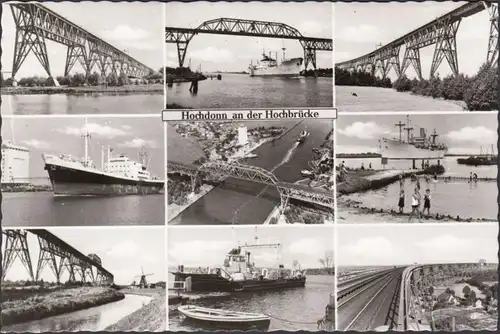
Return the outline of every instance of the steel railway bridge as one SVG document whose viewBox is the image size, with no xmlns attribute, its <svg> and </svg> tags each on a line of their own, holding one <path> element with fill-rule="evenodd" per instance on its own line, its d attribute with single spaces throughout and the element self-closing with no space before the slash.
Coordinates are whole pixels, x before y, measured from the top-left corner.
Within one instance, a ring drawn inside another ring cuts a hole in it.
<svg viewBox="0 0 500 334">
<path fill-rule="evenodd" d="M 277 178 L 273 173 L 262 168 L 253 166 L 236 163 L 212 162 L 205 163 L 198 167 L 174 162 L 168 162 L 167 167 L 167 173 L 191 176 L 193 192 L 201 180 L 205 176 L 210 176 L 219 182 L 229 177 L 247 181 L 251 181 L 274 187 L 279 191 L 281 203 L 280 208 L 282 212 L 288 204 L 289 199 L 293 199 L 318 205 L 334 210 L 335 200 L 334 194 L 325 190 L 312 189 L 308 187 L 291 183 L 281 182 Z"/>
<path fill-rule="evenodd" d="M 14 78 L 29 53 L 33 52 L 47 73 L 49 77 L 54 78 L 49 62 L 46 40 L 49 40 L 67 46 L 67 51 L 64 77 L 69 74 L 74 64 L 78 61 L 89 75 L 96 64 L 102 76 L 111 71 L 118 75 L 122 73 L 131 77 L 143 77 L 154 71 L 137 60 L 91 33 L 44 6 L 38 3 L 31 2 L 29 3 L 17 3 L 9 4 L 14 20 L 16 28 L 16 38 L 14 52 L 12 72 L 12 78 Z"/>
<path fill-rule="evenodd" d="M 60 283 L 61 277 L 65 270 L 69 273 L 69 282 L 76 282 L 78 277 L 80 282 L 90 282 L 98 284 L 112 284 L 114 280 L 114 275 L 104 268 L 100 262 L 93 258 L 86 256 L 64 241 L 47 230 L 41 229 L 29 229 L 25 230 L 15 229 L 6 229 L 1 232 L 5 236 L 4 247 L 2 257 L 2 281 L 4 280 L 9 270 L 14 262 L 18 258 L 27 271 L 31 280 L 37 282 L 41 279 L 42 272 L 48 265 L 51 269 L 56 279 L 57 283 Z M 28 232 L 37 237 L 39 245 L 39 253 L 37 265 L 34 272 L 27 237 Z"/>
<path fill-rule="evenodd" d="M 309 64 L 312 64 L 313 68 L 316 69 L 316 51 L 333 51 L 333 44 L 332 39 L 308 37 L 304 36 L 295 28 L 283 23 L 240 19 L 228 18 L 219 18 L 212 20 L 206 21 L 201 24 L 195 29 L 172 27 L 165 27 L 165 43 L 176 43 L 177 49 L 179 66 L 183 67 L 184 62 L 188 45 L 194 36 L 202 33 L 211 34 L 241 36 L 290 39 L 297 40 L 301 43 L 304 53 L 305 69 L 307 70 Z"/>
<path fill-rule="evenodd" d="M 420 55 L 420 49 L 428 46 L 435 45 L 434 53 L 429 76 L 433 78 L 445 58 L 455 76 L 459 75 L 459 69 L 457 53 L 456 36 L 460 23 L 462 19 L 476 14 L 484 10 L 488 10 L 491 23 L 486 59 L 487 64 L 497 66 L 499 49 L 498 43 L 499 33 L 499 23 L 498 6 L 494 0 L 472 2 L 468 3 L 454 10 L 371 52 L 357 58 L 335 64 L 342 69 L 370 72 L 375 75 L 378 70 L 384 79 L 393 67 L 398 78 L 406 73 L 407 69 L 412 65 L 419 79 L 423 79 Z M 402 46 L 406 47 L 402 62 L 400 64 L 400 51 Z"/>
</svg>

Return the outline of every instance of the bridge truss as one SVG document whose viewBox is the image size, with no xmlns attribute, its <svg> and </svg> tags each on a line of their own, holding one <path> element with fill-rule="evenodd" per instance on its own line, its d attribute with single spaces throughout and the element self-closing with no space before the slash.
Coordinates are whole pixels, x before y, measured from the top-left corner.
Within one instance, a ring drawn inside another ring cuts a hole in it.
<svg viewBox="0 0 500 334">
<path fill-rule="evenodd" d="M 279 181 L 273 173 L 262 168 L 253 166 L 236 163 L 214 162 L 208 162 L 198 167 L 194 167 L 172 162 L 168 162 L 168 172 L 174 174 L 186 175 L 191 177 L 193 193 L 205 173 L 219 181 L 221 181 L 229 177 L 247 181 L 251 181 L 274 187 L 279 191 L 281 203 L 280 206 L 281 210 L 285 209 L 290 199 L 293 199 L 330 208 L 333 212 L 335 201 L 333 194 L 326 191 L 320 191 L 297 185 Z"/>
<path fill-rule="evenodd" d="M 194 36 L 201 33 L 210 34 L 258 37 L 288 39 L 298 40 L 301 44 L 304 51 L 305 70 L 310 63 L 316 70 L 316 51 L 333 51 L 333 43 L 331 39 L 308 37 L 303 36 L 297 29 L 283 23 L 229 18 L 220 18 L 203 22 L 200 26 L 195 29 L 168 27 L 165 28 L 165 43 L 176 43 L 177 49 L 179 66 L 183 67 L 184 62 L 188 45 Z"/>
<path fill-rule="evenodd" d="M 41 279 L 42 272 L 48 265 L 52 271 L 56 279 L 57 283 L 60 283 L 61 275 L 67 270 L 70 282 L 76 282 L 77 278 L 82 282 L 92 282 L 98 284 L 112 284 L 114 279 L 113 275 L 110 272 L 103 268 L 101 264 L 83 254 L 47 230 L 39 229 L 19 230 L 21 229 L 7 229 L 2 231 L 5 236 L 4 252 L 2 258 L 2 282 L 5 278 L 8 271 L 18 257 L 27 271 L 31 280 L 37 282 Z M 34 271 L 27 238 L 28 232 L 37 236 L 39 247 L 39 253 L 36 271 Z"/>
<path fill-rule="evenodd" d="M 128 76 L 137 77 L 143 77 L 154 71 L 125 53 L 44 6 L 38 3 L 29 3 L 9 3 L 16 27 L 16 32 L 12 76 L 14 78 L 29 53 L 33 52 L 49 76 L 53 78 L 48 56 L 46 41 L 49 40 L 67 46 L 67 51 L 64 77 L 69 74 L 74 64 L 78 61 L 89 75 L 96 64 L 102 75 L 112 71 L 118 75 L 122 73 Z"/>
<path fill-rule="evenodd" d="M 414 69 L 419 79 L 423 79 L 420 53 L 420 49 L 435 44 L 435 48 L 430 73 L 431 78 L 435 76 L 439 67 L 445 58 L 455 76 L 459 75 L 459 67 L 458 62 L 456 36 L 461 20 L 487 9 L 489 14 L 490 23 L 490 33 L 486 61 L 491 66 L 497 66 L 498 60 L 498 48 L 499 26 L 498 5 L 490 1 L 480 1 L 468 3 L 403 36 L 389 43 L 370 53 L 348 61 L 341 62 L 335 65 L 343 69 L 370 72 L 375 75 L 378 70 L 384 79 L 392 68 L 396 71 L 398 78 L 404 74 L 411 65 Z M 402 46 L 406 47 L 402 62 L 400 64 L 400 51 Z"/>
</svg>

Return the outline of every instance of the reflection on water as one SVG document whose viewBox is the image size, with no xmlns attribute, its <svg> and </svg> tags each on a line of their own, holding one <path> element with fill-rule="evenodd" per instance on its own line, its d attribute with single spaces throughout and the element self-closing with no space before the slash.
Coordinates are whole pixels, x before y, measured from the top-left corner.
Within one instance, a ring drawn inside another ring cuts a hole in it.
<svg viewBox="0 0 500 334">
<path fill-rule="evenodd" d="M 318 330 L 317 325 L 317 321 L 325 315 L 325 308 L 329 301 L 329 294 L 333 292 L 334 282 L 333 276 L 319 276 L 308 276 L 305 288 L 298 288 L 275 291 L 268 291 L 248 293 L 235 293 L 227 297 L 201 300 L 197 301 L 195 305 L 206 307 L 228 309 L 236 311 L 259 313 L 268 314 L 271 318 L 270 331 L 277 330 L 286 330 L 293 331 L 297 330 L 314 331 Z M 183 321 L 183 318 L 177 310 L 169 312 L 169 329 L 175 331 L 190 331 L 199 330 L 201 328 L 191 322 Z"/>
<path fill-rule="evenodd" d="M 3 327 L 1 331 L 10 332 L 43 332 L 66 331 L 101 331 L 120 320 L 124 317 L 134 312 L 150 301 L 151 297 L 132 295 L 126 295 L 126 297 L 119 301 L 88 309 L 34 321 Z"/>
</svg>

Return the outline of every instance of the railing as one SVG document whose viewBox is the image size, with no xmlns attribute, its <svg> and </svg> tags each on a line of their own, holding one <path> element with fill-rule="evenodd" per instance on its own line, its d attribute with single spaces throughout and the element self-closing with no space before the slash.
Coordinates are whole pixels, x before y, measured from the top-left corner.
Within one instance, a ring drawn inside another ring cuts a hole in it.
<svg viewBox="0 0 500 334">
<path fill-rule="evenodd" d="M 337 294 L 337 301 L 338 301 L 355 292 L 361 289 L 374 282 L 380 278 L 386 275 L 395 269 L 389 269 L 385 270 L 379 272 L 368 275 L 364 275 L 360 277 L 350 280 L 338 283 L 337 288 L 338 289 Z"/>
</svg>

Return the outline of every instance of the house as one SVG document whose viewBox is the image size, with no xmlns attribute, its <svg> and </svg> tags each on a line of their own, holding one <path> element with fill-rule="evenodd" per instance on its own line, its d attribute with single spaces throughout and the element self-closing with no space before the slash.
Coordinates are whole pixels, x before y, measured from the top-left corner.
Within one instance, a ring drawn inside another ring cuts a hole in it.
<svg viewBox="0 0 500 334">
<path fill-rule="evenodd" d="M 483 308 L 483 305 L 481 300 L 479 298 L 473 305 L 473 307 L 479 309 L 479 308 Z"/>
</svg>

